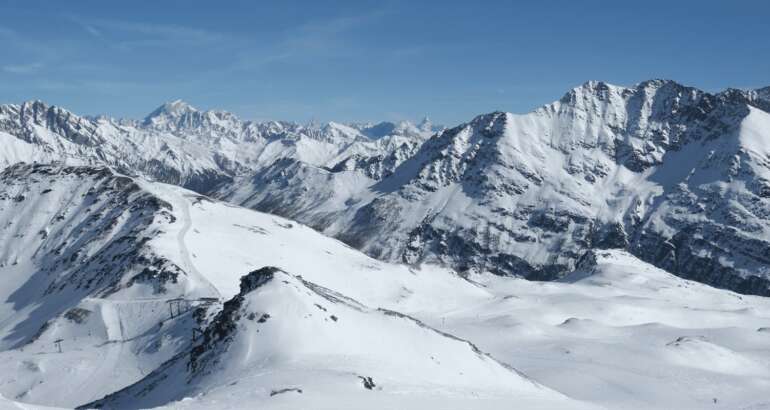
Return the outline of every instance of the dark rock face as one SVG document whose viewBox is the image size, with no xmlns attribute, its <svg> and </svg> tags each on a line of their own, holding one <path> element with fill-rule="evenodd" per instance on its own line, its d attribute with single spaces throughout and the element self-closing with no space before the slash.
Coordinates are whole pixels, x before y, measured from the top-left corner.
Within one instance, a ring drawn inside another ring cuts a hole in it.
<svg viewBox="0 0 770 410">
<path fill-rule="evenodd" d="M 46 209 L 46 198 L 37 198 L 44 190 L 49 197 L 54 189 L 69 190 L 68 183 L 91 188 L 68 203 L 72 209 L 53 203 L 54 221 L 41 229 L 41 240 L 33 260 L 40 270 L 36 275 L 45 280 L 35 283 L 36 287 L 45 287 L 44 295 L 68 290 L 80 290 L 108 294 L 118 291 L 122 287 L 142 283 L 150 286 L 158 293 L 163 293 L 167 284 L 174 283 L 182 270 L 171 262 L 156 256 L 145 249 L 151 224 L 158 218 L 172 223 L 171 205 L 143 191 L 129 178 L 117 175 L 104 167 L 76 167 L 57 165 L 26 165 L 20 164 L 4 169 L 0 175 L 4 187 L 0 192 L 0 212 L 17 212 L 24 204 L 8 207 L 2 205 L 13 191 L 27 192 L 23 196 L 35 196 L 34 201 L 42 209 Z M 125 274 L 128 279 L 126 285 L 120 285 Z"/>
<path fill-rule="evenodd" d="M 273 279 L 275 273 L 282 270 L 278 268 L 269 266 L 251 272 L 241 278 L 240 287 L 240 294 L 242 295 L 252 291 L 257 288 Z"/>
<path fill-rule="evenodd" d="M 73 308 L 64 313 L 64 318 L 65 318 L 75 323 L 80 324 L 86 321 L 92 312 L 92 311 L 86 309 L 78 308 Z"/>
<path fill-rule="evenodd" d="M 247 294 L 273 280 L 275 273 L 282 272 L 279 268 L 267 266 L 251 272 L 241 277 L 240 292 L 232 298 L 224 303 L 223 307 L 203 333 L 203 342 L 192 349 L 187 367 L 193 375 L 200 372 L 214 360 L 216 360 L 216 349 L 226 349 L 232 338 L 239 321 L 244 315 L 243 309 L 244 299 Z M 270 318 L 269 314 L 263 313 L 256 323 L 264 323 Z M 252 311 L 247 317 L 252 315 L 256 316 Z"/>
<path fill-rule="evenodd" d="M 751 266 L 770 266 L 770 261 L 766 255 L 770 255 L 770 243 L 752 240 L 740 244 L 733 241 L 740 241 L 740 232 L 722 230 L 716 226 L 716 232 L 703 234 L 707 230 L 700 227 L 686 227 L 671 238 L 667 238 L 651 233 L 644 233 L 630 250 L 640 258 L 668 271 L 688 279 L 746 294 L 770 296 L 770 279 L 756 275 L 747 270 L 745 274 L 737 274 L 735 267 L 722 264 L 720 260 L 747 259 Z M 712 236 L 719 239 L 704 239 Z"/>
<path fill-rule="evenodd" d="M 609 224 L 603 225 L 596 231 L 592 239 L 592 247 L 599 249 L 627 249 L 629 245 L 628 238 L 624 227 L 621 223 L 615 222 Z"/>
<path fill-rule="evenodd" d="M 131 292 L 140 286 L 157 295 L 178 291 L 175 284 L 187 275 L 176 264 L 155 252 L 147 243 L 166 226 L 176 222 L 171 205 L 139 187 L 133 179 L 117 174 L 105 167 L 81 166 L 66 166 L 62 164 L 17 164 L 0 171 L 0 219 L 7 222 L 0 233 L 5 244 L 12 243 L 11 252 L 0 258 L 0 268 L 11 265 L 25 270 L 25 281 L 7 299 L 17 310 L 29 306 L 35 313 L 27 326 L 41 326 L 59 315 L 74 323 L 82 323 L 90 313 L 72 305 L 85 297 L 105 297 L 120 291 Z M 22 328 L 15 328 L 3 341 L 11 345 L 22 345 L 28 341 Z"/>
</svg>

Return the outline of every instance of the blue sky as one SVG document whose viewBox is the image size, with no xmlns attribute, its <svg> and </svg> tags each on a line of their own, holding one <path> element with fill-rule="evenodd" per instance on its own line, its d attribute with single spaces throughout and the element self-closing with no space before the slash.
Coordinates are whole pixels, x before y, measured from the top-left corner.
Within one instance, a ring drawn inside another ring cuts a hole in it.
<svg viewBox="0 0 770 410">
<path fill-rule="evenodd" d="M 7 0 L 0 2 L 0 103 L 40 99 L 83 113 L 140 118 L 165 101 L 181 98 L 200 108 L 226 109 L 248 119 L 262 119 L 362 121 L 417 119 L 426 113 L 437 123 L 451 125 L 469 120 L 477 114 L 497 110 L 524 112 L 559 98 L 570 88 L 591 79 L 627 85 L 651 78 L 668 78 L 712 91 L 727 87 L 754 88 L 770 84 L 770 1 L 479 1 L 239 1 L 65 1 Z"/>
</svg>

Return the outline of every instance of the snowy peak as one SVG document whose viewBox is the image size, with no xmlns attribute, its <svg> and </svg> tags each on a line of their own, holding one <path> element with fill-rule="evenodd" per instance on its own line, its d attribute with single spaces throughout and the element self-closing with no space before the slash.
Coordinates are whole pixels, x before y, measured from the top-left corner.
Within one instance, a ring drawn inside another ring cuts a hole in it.
<svg viewBox="0 0 770 410">
<path fill-rule="evenodd" d="M 747 94 L 749 95 L 750 104 L 766 112 L 770 113 L 770 86 L 747 92 L 743 92 L 744 95 Z"/>
<path fill-rule="evenodd" d="M 612 85 L 602 81 L 596 81 L 592 80 L 584 83 L 579 86 L 574 88 L 568 92 L 562 97 L 561 101 L 574 104 L 581 99 L 592 98 L 598 98 L 602 100 L 607 100 L 611 93 L 619 93 L 626 89 L 625 88 Z"/>
<path fill-rule="evenodd" d="M 509 366 L 498 362 L 469 342 L 436 330 L 416 319 L 396 311 L 370 308 L 347 296 L 276 268 L 264 267 L 241 278 L 241 291 L 226 303 L 204 331 L 202 341 L 191 350 L 189 355 L 180 355 L 134 385 L 83 407 L 120 408 L 129 405 L 145 408 L 173 402 L 187 396 L 201 396 L 203 405 L 222 401 L 223 386 L 243 386 L 234 388 L 247 395 L 250 405 L 264 407 L 274 405 L 277 394 L 293 408 L 326 407 L 317 400 L 329 400 L 330 396 L 348 398 L 334 401 L 333 409 L 361 408 L 357 398 L 375 400 L 379 407 L 393 407 L 395 399 L 403 403 L 397 408 L 410 408 L 431 399 L 437 389 L 453 392 L 453 403 L 500 404 L 513 399 L 547 403 L 555 408 L 583 406 L 530 380 Z"/>
<path fill-rule="evenodd" d="M 182 100 L 177 99 L 173 101 L 167 102 L 160 106 L 145 117 L 144 122 L 145 125 L 151 125 L 160 123 L 167 120 L 178 120 L 185 116 L 189 116 L 201 112 Z"/>
<path fill-rule="evenodd" d="M 434 126 L 432 122 L 428 116 L 426 114 L 417 126 L 421 131 L 426 132 L 431 132 L 434 130 Z"/>
<path fill-rule="evenodd" d="M 233 114 L 227 112 L 214 110 L 200 111 L 182 100 L 176 100 L 164 104 L 148 115 L 141 123 L 141 127 L 147 130 L 168 132 L 185 139 L 194 139 L 213 140 L 224 137 L 236 140 L 245 138 L 244 131 L 245 124 Z"/>
<path fill-rule="evenodd" d="M 376 256 L 410 262 L 441 262 L 462 269 L 472 268 L 537 279 L 554 279 L 571 270 L 587 249 L 607 247 L 623 248 L 676 274 L 747 293 L 769 294 L 768 279 L 759 280 L 753 275 L 767 276 L 766 257 L 770 219 L 758 204 L 767 202 L 768 172 L 764 150 L 767 128 L 762 128 L 767 113 L 751 108 L 745 94 L 710 94 L 669 80 L 651 80 L 627 89 L 600 82 L 588 82 L 574 89 L 561 101 L 529 114 L 492 113 L 478 116 L 470 122 L 435 135 L 420 146 L 418 151 L 373 188 L 380 196 L 357 209 L 340 236 Z M 724 249 L 744 247 L 754 250 L 728 256 Z M 735 216 L 726 220 L 722 211 Z M 713 257 L 724 254 L 727 260 Z"/>
<path fill-rule="evenodd" d="M 398 124 L 391 122 L 381 122 L 376 124 L 367 124 L 360 127 L 362 133 L 368 137 L 372 139 L 378 139 L 395 133 Z"/>
<path fill-rule="evenodd" d="M 762 88 L 756 90 L 759 96 L 763 99 L 770 100 L 770 86 Z"/>
<path fill-rule="evenodd" d="M 404 120 L 405 121 L 393 122 L 386 121 L 377 123 L 356 123 L 345 125 L 331 122 L 321 129 L 328 130 L 334 130 L 344 135 L 351 136 L 365 137 L 365 139 L 376 140 L 391 137 L 402 137 L 415 138 L 421 140 L 427 139 L 430 135 L 438 129 L 429 123 L 418 126 L 408 121 Z"/>
<path fill-rule="evenodd" d="M 589 81 L 571 90 L 560 99 L 561 103 L 573 108 L 581 110 L 591 115 L 601 115 L 608 113 L 615 115 L 629 108 L 633 110 L 635 107 L 662 108 L 670 111 L 673 107 L 665 101 L 677 100 L 696 100 L 705 93 L 694 88 L 685 86 L 672 80 L 658 79 L 654 79 L 641 82 L 631 87 L 616 86 L 602 81 Z"/>
<path fill-rule="evenodd" d="M 86 118 L 78 116 L 60 107 L 49 105 L 39 100 L 35 100 L 16 105 L 11 104 L 0 106 L 0 130 L 16 136 L 29 143 L 47 147 L 48 151 L 55 149 L 62 143 L 56 140 L 56 136 L 61 136 L 65 141 L 86 146 L 95 146 L 103 142 L 103 138 L 99 135 L 95 124 Z M 42 130 L 50 131 L 53 135 L 40 131 Z"/>
</svg>

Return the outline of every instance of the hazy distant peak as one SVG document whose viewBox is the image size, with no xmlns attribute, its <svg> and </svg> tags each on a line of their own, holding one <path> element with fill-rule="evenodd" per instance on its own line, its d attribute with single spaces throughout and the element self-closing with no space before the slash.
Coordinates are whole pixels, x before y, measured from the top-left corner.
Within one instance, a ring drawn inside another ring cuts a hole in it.
<svg viewBox="0 0 770 410">
<path fill-rule="evenodd" d="M 163 119 L 178 119 L 187 114 L 200 112 L 197 109 L 182 100 L 178 99 L 163 104 L 149 114 L 144 120 L 144 124 L 149 125 L 156 124 L 163 121 Z"/>
</svg>

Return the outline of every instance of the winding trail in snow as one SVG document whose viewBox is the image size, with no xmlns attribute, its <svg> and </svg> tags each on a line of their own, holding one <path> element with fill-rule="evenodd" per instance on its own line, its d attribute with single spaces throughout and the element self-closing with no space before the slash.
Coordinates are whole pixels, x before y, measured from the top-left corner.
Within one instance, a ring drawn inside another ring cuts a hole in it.
<svg viewBox="0 0 770 410">
<path fill-rule="evenodd" d="M 190 210 L 191 204 L 186 196 L 180 195 L 174 202 L 181 211 L 181 217 L 183 225 L 177 235 L 176 240 L 178 245 L 183 267 L 188 277 L 195 276 L 195 280 L 188 280 L 188 287 L 186 291 L 187 297 L 192 297 L 211 296 L 220 297 L 220 293 L 198 269 L 192 259 L 191 254 L 186 242 L 186 238 L 192 226 L 192 220 Z"/>
<path fill-rule="evenodd" d="M 192 226 L 192 222 L 190 214 L 190 204 L 186 199 L 182 198 L 182 201 L 180 201 L 183 219 L 183 226 L 177 235 L 177 239 L 182 259 L 187 268 L 198 276 L 202 276 L 195 266 L 190 256 L 190 253 L 185 241 L 186 236 Z"/>
</svg>

